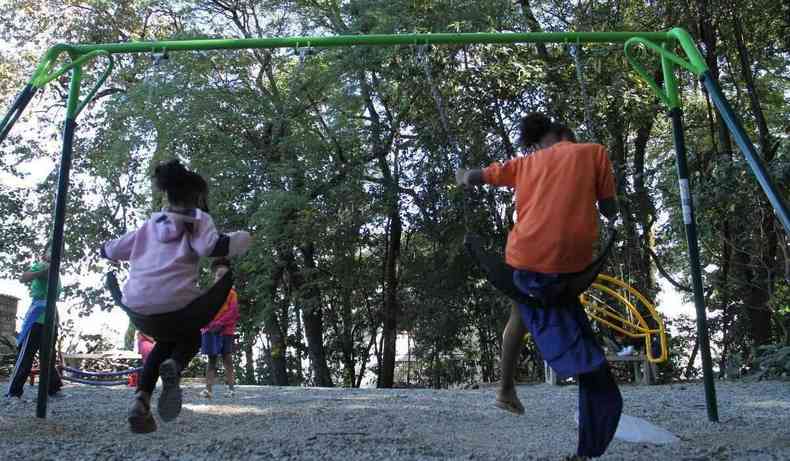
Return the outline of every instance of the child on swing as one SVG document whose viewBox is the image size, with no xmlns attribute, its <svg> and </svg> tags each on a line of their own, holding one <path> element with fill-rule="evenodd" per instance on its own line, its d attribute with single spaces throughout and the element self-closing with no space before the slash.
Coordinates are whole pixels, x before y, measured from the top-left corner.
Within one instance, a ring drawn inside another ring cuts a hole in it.
<svg viewBox="0 0 790 461">
<path fill-rule="evenodd" d="M 520 121 L 522 147 L 536 147 L 531 155 L 520 157 L 479 170 L 457 170 L 456 179 L 461 186 L 489 185 L 514 188 L 518 220 L 509 234 L 506 249 L 506 263 L 515 269 L 513 283 L 525 294 L 540 299 L 547 288 L 556 283 L 561 275 L 580 272 L 593 261 L 593 247 L 598 235 L 598 211 L 610 220 L 616 216 L 615 184 L 612 168 L 604 146 L 596 144 L 577 144 L 569 128 L 555 123 L 542 114 L 530 114 Z M 529 330 L 544 358 L 560 377 L 576 376 L 579 383 L 579 436 L 576 459 L 601 456 L 614 436 L 622 409 L 622 399 L 603 352 L 596 340 L 582 306 L 578 300 L 571 305 L 534 307 L 523 303 L 513 306 L 503 337 L 502 364 L 502 383 L 497 395 L 496 406 L 516 414 L 524 414 L 524 409 L 515 392 L 514 373 L 524 334 Z"/>
<path fill-rule="evenodd" d="M 158 402 L 158 411 L 163 421 L 172 421 L 180 414 L 182 399 L 180 384 L 181 373 L 198 351 L 201 344 L 201 329 L 211 318 L 202 321 L 207 312 L 213 315 L 224 303 L 232 286 L 232 274 L 230 270 L 205 293 L 197 286 L 200 257 L 231 257 L 245 253 L 252 242 L 248 232 L 219 233 L 207 211 L 207 183 L 201 176 L 188 170 L 176 159 L 157 166 L 153 178 L 155 186 L 166 194 L 168 207 L 154 214 L 139 228 L 103 245 L 101 249 L 102 256 L 113 261 L 130 260 L 129 277 L 123 289 L 122 304 L 137 329 L 157 342 L 145 361 L 133 403 L 128 414 L 129 429 L 136 434 L 156 431 L 156 424 L 151 412 L 151 397 L 158 379 L 162 377 L 162 389 Z"/>
</svg>

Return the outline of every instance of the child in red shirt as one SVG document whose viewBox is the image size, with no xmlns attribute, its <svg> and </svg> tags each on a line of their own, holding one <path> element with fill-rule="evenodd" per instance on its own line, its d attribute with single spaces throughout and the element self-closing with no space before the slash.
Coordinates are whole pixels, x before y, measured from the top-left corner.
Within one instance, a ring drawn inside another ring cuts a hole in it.
<svg viewBox="0 0 790 461">
<path fill-rule="evenodd" d="M 211 323 L 201 330 L 202 335 L 201 342 L 201 351 L 208 356 L 208 365 L 206 373 L 206 388 L 201 394 L 208 399 L 213 397 L 212 387 L 216 378 L 218 357 L 222 357 L 227 388 L 226 397 L 233 397 L 235 377 L 233 359 L 233 348 L 235 337 L 236 325 L 239 319 L 238 299 L 236 291 L 232 287 L 226 301 Z M 230 261 L 225 258 L 218 258 L 213 261 L 211 266 L 214 271 L 216 280 L 220 280 L 230 268 Z"/>
</svg>

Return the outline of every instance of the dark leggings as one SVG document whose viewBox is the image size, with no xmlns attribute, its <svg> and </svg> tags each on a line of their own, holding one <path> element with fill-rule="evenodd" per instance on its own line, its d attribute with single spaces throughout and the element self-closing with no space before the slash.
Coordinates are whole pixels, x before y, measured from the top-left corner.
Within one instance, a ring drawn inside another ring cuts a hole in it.
<svg viewBox="0 0 790 461">
<path fill-rule="evenodd" d="M 227 298 L 233 283 L 232 274 L 230 270 L 205 293 L 183 308 L 173 312 L 153 315 L 141 315 L 124 307 L 130 319 L 137 329 L 156 340 L 156 344 L 147 359 L 137 389 L 151 394 L 159 377 L 159 367 L 165 360 L 173 358 L 179 366 L 179 370 L 185 368 L 200 349 L 201 341 L 200 329 L 209 323 L 221 308 Z M 117 289 L 117 281 L 115 287 L 110 290 Z M 117 292 L 114 296 L 119 297 Z"/>
<path fill-rule="evenodd" d="M 186 367 L 199 350 L 201 341 L 200 331 L 196 331 L 195 333 L 184 337 L 177 341 L 157 341 L 146 361 L 137 387 L 138 391 L 143 391 L 149 393 L 154 391 L 159 375 L 159 367 L 166 359 L 172 359 L 182 368 Z"/>
</svg>

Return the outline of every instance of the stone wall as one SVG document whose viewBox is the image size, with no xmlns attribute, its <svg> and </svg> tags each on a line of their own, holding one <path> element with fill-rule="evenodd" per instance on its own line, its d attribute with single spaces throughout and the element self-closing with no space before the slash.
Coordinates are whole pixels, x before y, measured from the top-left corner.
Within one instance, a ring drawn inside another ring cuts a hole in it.
<svg viewBox="0 0 790 461">
<path fill-rule="evenodd" d="M 0 336 L 8 340 L 13 344 L 15 344 L 15 338 L 16 323 L 18 304 L 18 298 L 12 296 L 0 294 Z M 5 354 L 14 353 L 14 350 L 9 350 L 4 341 L 0 340 L 0 354 Z"/>
</svg>

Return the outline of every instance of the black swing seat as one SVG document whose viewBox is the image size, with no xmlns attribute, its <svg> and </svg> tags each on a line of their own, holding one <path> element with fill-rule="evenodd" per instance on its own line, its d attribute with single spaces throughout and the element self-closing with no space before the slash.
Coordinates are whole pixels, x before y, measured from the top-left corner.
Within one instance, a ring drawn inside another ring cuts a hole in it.
<svg viewBox="0 0 790 461">
<path fill-rule="evenodd" d="M 546 288 L 541 298 L 533 297 L 523 293 L 516 286 L 513 280 L 515 269 L 504 262 L 501 256 L 486 250 L 481 236 L 471 233 L 465 235 L 464 245 L 490 283 L 502 293 L 517 303 L 529 305 L 535 307 L 559 307 L 577 304 L 580 295 L 590 287 L 601 271 L 612 249 L 616 236 L 614 228 L 610 226 L 608 236 L 599 254 L 592 263 L 580 272 L 560 275 L 557 282 Z"/>
<path fill-rule="evenodd" d="M 176 341 L 188 335 L 193 335 L 212 321 L 223 306 L 233 284 L 232 274 L 230 270 L 205 293 L 183 308 L 172 312 L 150 315 L 140 314 L 128 308 L 122 301 L 122 293 L 115 272 L 111 271 L 106 274 L 105 285 L 114 301 L 128 316 L 137 329 L 159 341 Z"/>
</svg>

